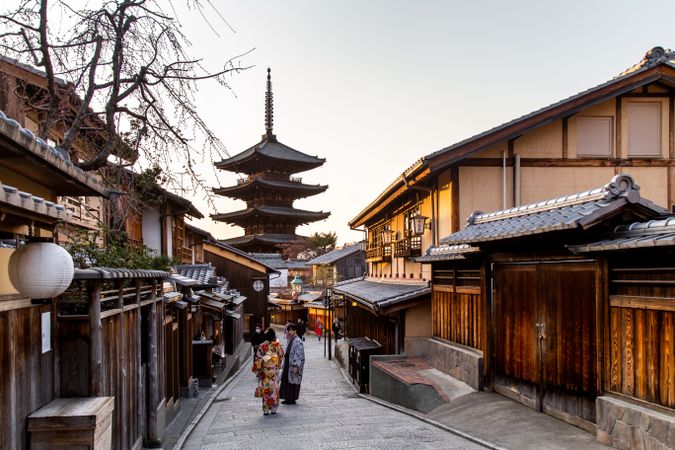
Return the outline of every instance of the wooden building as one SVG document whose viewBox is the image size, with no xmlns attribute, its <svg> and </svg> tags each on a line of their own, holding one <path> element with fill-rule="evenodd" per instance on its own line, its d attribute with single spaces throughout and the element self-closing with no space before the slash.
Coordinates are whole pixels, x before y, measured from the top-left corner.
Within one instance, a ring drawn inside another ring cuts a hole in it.
<svg viewBox="0 0 675 450">
<path fill-rule="evenodd" d="M 473 213 L 466 228 L 446 237 L 417 261 L 431 264 L 433 276 L 432 311 L 432 334 L 444 349 L 431 361 L 434 366 L 477 388 L 489 388 L 533 408 L 594 432 L 602 442 L 621 446 L 630 433 L 654 437 L 659 431 L 638 424 L 660 419 L 659 407 L 670 407 L 671 423 L 675 424 L 675 416 L 669 392 L 673 342 L 660 336 L 671 336 L 669 307 L 672 249 L 648 255 L 643 248 L 672 244 L 674 218 L 655 221 L 667 211 L 642 197 L 632 177 L 619 174 L 603 187 L 532 204 L 490 213 Z M 621 419 L 617 407 L 644 418 L 628 423 L 628 431 L 614 424 Z M 632 254 L 606 256 L 606 252 L 627 244 Z M 408 344 L 411 356 L 422 352 L 423 341 Z M 633 399 L 647 402 L 639 409 L 623 405 Z M 660 435 L 662 445 L 668 439 Z M 650 222 L 630 225 L 633 221 Z"/>
<path fill-rule="evenodd" d="M 330 251 L 311 260 L 307 263 L 312 269 L 312 284 L 317 287 L 324 288 L 332 285 L 337 282 L 354 278 L 361 277 L 366 273 L 364 253 L 359 242 L 355 244 L 346 245 L 341 248 Z"/>
<path fill-rule="evenodd" d="M 236 248 L 218 241 L 203 241 L 203 247 L 205 262 L 209 263 L 215 267 L 217 273 L 225 275 L 231 286 L 235 287 L 246 299 L 243 305 L 243 331 L 245 338 L 254 331 L 256 324 L 260 323 L 264 327 L 269 326 L 268 307 L 269 285 L 269 275 L 273 273 L 279 273 L 273 268 L 265 265 L 248 254 Z"/>
<path fill-rule="evenodd" d="M 601 180 L 606 180 L 618 173 L 629 174 L 641 181 L 642 195 L 670 211 L 675 201 L 675 68 L 675 53 L 656 46 L 639 63 L 609 81 L 422 157 L 395 178 L 393 182 L 349 222 L 350 227 L 367 232 L 366 264 L 368 277 L 383 283 L 411 282 L 424 283 L 432 279 L 431 267 L 415 260 L 430 247 L 438 245 L 441 237 L 460 231 L 465 225 L 463 220 L 476 210 L 488 211 L 506 209 L 592 188 Z M 428 303 L 406 312 L 406 326 L 413 323 L 418 330 L 432 330 L 432 306 Z M 426 218 L 423 228 L 415 229 L 414 218 Z"/>
<path fill-rule="evenodd" d="M 291 175 L 318 167 L 324 164 L 325 160 L 298 151 L 279 142 L 273 132 L 273 114 L 271 78 L 268 70 L 265 117 L 266 131 L 259 143 L 236 155 L 215 164 L 218 169 L 241 173 L 247 175 L 234 186 L 215 188 L 214 193 L 246 201 L 246 209 L 237 211 L 212 215 L 213 219 L 242 227 L 245 231 L 244 236 L 225 240 L 225 243 L 249 252 L 280 253 L 279 245 L 289 243 L 304 238 L 295 234 L 297 226 L 325 219 L 331 213 L 300 210 L 293 207 L 293 201 L 318 194 L 326 190 L 328 186 L 303 184 L 302 179 Z"/>
</svg>

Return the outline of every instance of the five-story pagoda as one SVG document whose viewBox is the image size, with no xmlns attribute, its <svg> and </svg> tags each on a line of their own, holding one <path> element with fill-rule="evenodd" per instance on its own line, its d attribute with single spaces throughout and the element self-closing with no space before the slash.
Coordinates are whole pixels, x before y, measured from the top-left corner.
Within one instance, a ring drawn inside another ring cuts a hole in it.
<svg viewBox="0 0 675 450">
<path fill-rule="evenodd" d="M 292 177 L 293 174 L 313 169 L 324 164 L 325 159 L 305 154 L 283 144 L 278 141 L 273 133 L 273 101 L 270 69 L 268 68 L 266 97 L 265 102 L 265 118 L 266 132 L 258 144 L 234 156 L 215 163 L 216 168 L 247 175 L 234 186 L 214 188 L 214 193 L 246 201 L 246 209 L 227 213 L 212 214 L 213 219 L 242 227 L 246 231 L 244 236 L 229 239 L 222 241 L 245 251 L 271 253 L 280 252 L 279 245 L 302 239 L 295 231 L 298 226 L 327 218 L 331 213 L 301 210 L 292 207 L 295 200 L 318 194 L 326 190 L 328 186 L 303 184 L 300 178 Z"/>
</svg>

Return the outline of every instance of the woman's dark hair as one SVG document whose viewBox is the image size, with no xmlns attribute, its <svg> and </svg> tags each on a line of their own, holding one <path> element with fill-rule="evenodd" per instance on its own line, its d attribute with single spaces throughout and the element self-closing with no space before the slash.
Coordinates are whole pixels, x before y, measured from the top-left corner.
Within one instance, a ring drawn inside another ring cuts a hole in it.
<svg viewBox="0 0 675 450">
<path fill-rule="evenodd" d="M 290 330 L 298 332 L 297 331 L 297 325 L 293 323 L 292 323 L 287 326 L 287 331 L 291 331 Z"/>
<path fill-rule="evenodd" d="M 265 332 L 264 335 L 266 340 L 270 342 L 274 342 L 276 340 L 276 336 L 275 332 L 272 328 L 268 328 Z"/>
</svg>

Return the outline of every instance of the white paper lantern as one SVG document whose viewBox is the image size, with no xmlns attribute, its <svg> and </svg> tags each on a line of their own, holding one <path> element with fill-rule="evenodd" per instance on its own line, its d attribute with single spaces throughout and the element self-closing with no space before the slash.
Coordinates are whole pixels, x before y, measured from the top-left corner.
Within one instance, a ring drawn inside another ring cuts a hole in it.
<svg viewBox="0 0 675 450">
<path fill-rule="evenodd" d="M 44 299 L 56 297 L 61 294 L 68 288 L 72 281 L 74 273 L 74 265 L 72 257 L 65 249 L 54 243 L 41 243 L 29 243 L 17 249 L 10 257 L 8 270 L 11 283 L 18 292 L 32 299 Z"/>
</svg>

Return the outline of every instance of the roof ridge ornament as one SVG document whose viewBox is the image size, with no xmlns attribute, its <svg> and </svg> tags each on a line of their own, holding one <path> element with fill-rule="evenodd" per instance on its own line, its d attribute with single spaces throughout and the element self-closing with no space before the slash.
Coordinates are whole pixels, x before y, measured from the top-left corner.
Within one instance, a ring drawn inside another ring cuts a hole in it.
<svg viewBox="0 0 675 450">
<path fill-rule="evenodd" d="M 640 198 L 639 189 L 640 191 L 640 186 L 636 184 L 632 176 L 628 174 L 617 174 L 611 179 L 609 183 L 604 186 L 603 190 L 607 192 L 605 198 L 608 199 L 619 197 L 625 197 L 629 203 L 637 203 Z"/>
<path fill-rule="evenodd" d="M 269 140 L 275 141 L 276 137 L 273 133 L 273 97 L 271 77 L 271 68 L 268 67 L 267 72 L 267 78 L 265 100 L 265 122 L 266 132 L 263 138 L 267 138 Z"/>
</svg>

